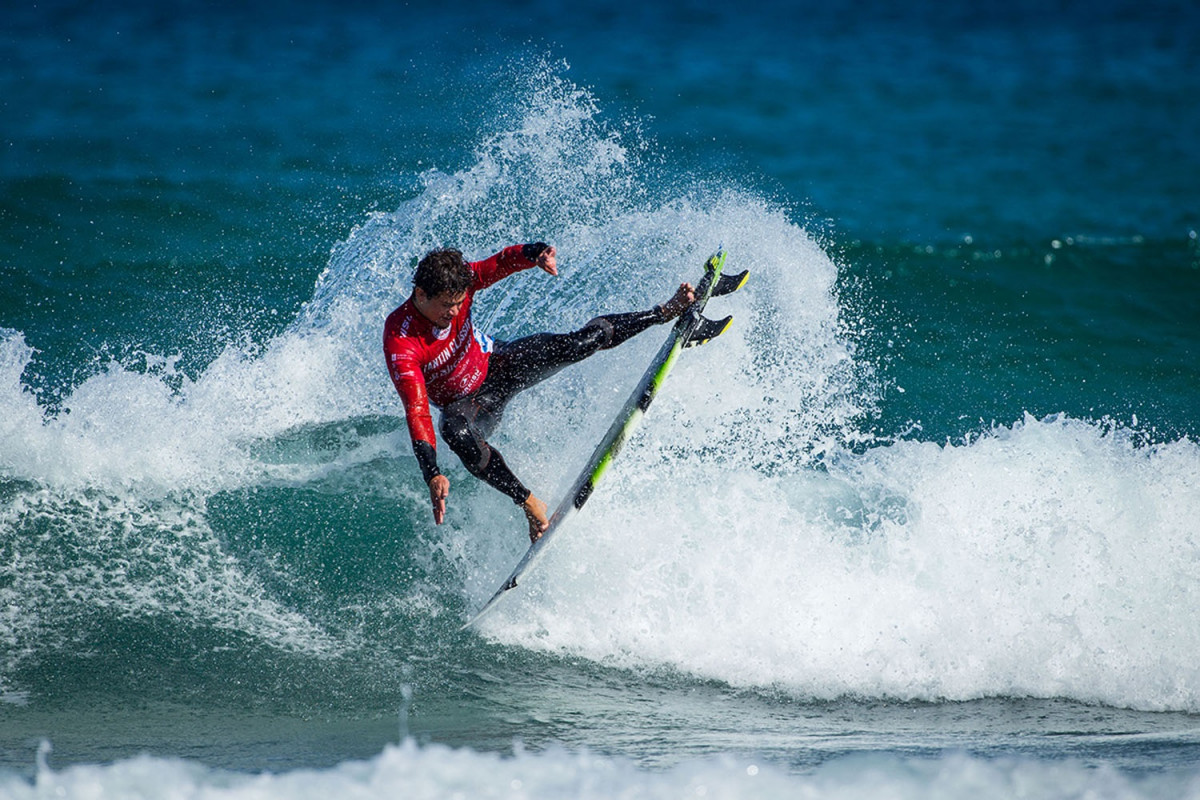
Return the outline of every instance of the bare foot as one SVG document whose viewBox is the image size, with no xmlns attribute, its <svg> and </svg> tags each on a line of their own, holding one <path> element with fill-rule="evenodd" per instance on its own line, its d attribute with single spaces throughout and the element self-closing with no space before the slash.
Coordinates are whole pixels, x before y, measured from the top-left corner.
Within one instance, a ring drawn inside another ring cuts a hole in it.
<svg viewBox="0 0 1200 800">
<path fill-rule="evenodd" d="M 546 504 L 531 493 L 521 506 L 527 518 L 529 526 L 529 535 L 531 543 L 538 541 L 549 526 Z"/>
<path fill-rule="evenodd" d="M 694 287 L 688 283 L 682 283 L 679 288 L 671 299 L 661 305 L 660 307 L 666 320 L 674 319 L 684 312 L 695 300 L 695 296 Z"/>
</svg>

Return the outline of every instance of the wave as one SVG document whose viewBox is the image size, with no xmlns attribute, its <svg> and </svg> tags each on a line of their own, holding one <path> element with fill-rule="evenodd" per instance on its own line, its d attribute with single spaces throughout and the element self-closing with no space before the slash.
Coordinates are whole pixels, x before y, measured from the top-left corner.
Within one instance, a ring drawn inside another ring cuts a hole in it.
<svg viewBox="0 0 1200 800">
<path fill-rule="evenodd" d="M 452 625 L 492 591 L 522 551 L 521 521 L 510 502 L 478 486 L 444 455 L 454 488 L 448 525 L 433 529 L 379 347 L 381 320 L 407 295 L 412 265 L 427 248 L 449 244 L 479 258 L 510 242 L 546 239 L 559 246 L 561 278 L 523 273 L 480 295 L 476 320 L 500 338 L 576 327 L 597 313 L 645 307 L 697 275 L 705 256 L 723 242 L 733 270 L 750 269 L 751 284 L 716 307 L 735 316 L 734 328 L 712 344 L 687 353 L 619 463 L 564 541 L 484 634 L 496 642 L 640 669 L 669 668 L 697 678 L 821 698 L 848 695 L 938 700 L 1000 695 L 1058 696 L 1146 709 L 1200 710 L 1197 627 L 1188 600 L 1197 591 L 1196 445 L 1188 440 L 1148 445 L 1119 427 L 1061 417 L 1015 419 L 960 442 L 878 439 L 870 428 L 880 400 L 874 367 L 856 353 L 858 313 L 838 295 L 838 265 L 792 212 L 734 184 L 657 169 L 650 144 L 604 121 L 592 96 L 543 67 L 514 81 L 516 97 L 461 172 L 423 172 L 414 196 L 393 212 L 372 214 L 335 248 L 310 300 L 287 329 L 265 343 L 228 348 L 193 377 L 180 374 L 170 356 L 106 365 L 44 409 L 24 378 L 32 353 L 19 331 L 0 335 L 0 546 L 13 556 L 0 565 L 0 607 L 10 656 L 0 673 L 75 645 L 72 630 L 96 608 L 115 619 L 172 617 L 316 657 L 359 655 L 363 628 L 391 628 L 397 607 L 404 625 Z M 602 354 L 514 401 L 496 444 L 543 497 L 561 495 L 660 340 L 647 333 L 618 351 Z M 296 494 L 309 491 L 321 498 L 305 506 Z M 401 632 L 403 647 L 425 638 Z"/>
</svg>

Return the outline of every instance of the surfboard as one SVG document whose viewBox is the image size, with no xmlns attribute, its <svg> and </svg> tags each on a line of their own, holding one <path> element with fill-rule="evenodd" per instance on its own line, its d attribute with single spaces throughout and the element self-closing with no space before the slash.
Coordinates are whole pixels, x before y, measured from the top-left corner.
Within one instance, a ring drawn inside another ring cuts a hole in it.
<svg viewBox="0 0 1200 800">
<path fill-rule="evenodd" d="M 694 302 L 676 321 L 670 333 L 570 489 L 551 516 L 548 528 L 539 539 L 530 546 L 507 579 L 480 610 L 463 627 L 469 629 L 490 613 L 511 590 L 517 587 L 556 539 L 567 520 L 582 508 L 649 407 L 683 349 L 705 343 L 724 332 L 732 323 L 732 315 L 720 320 L 710 320 L 702 315 L 710 298 L 731 293 L 741 288 L 748 278 L 748 270 L 736 275 L 722 275 L 727 253 L 721 248 L 706 260 L 704 276 L 696 287 Z"/>
</svg>

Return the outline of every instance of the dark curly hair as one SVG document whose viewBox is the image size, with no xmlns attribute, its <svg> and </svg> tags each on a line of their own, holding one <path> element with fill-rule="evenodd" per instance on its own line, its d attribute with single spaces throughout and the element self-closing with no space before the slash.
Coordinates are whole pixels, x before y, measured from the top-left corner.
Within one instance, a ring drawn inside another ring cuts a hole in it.
<svg viewBox="0 0 1200 800">
<path fill-rule="evenodd" d="M 433 298 L 447 291 L 455 295 L 464 293 L 474 284 L 475 278 L 474 272 L 465 261 L 461 252 L 457 249 L 448 248 L 430 251 L 419 262 L 412 281 L 414 287 L 422 289 L 426 296 Z"/>
</svg>

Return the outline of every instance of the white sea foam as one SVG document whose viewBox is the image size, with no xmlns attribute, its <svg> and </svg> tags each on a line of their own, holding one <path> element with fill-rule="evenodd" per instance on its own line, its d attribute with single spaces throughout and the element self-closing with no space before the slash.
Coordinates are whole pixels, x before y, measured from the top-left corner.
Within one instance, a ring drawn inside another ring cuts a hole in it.
<svg viewBox="0 0 1200 800">
<path fill-rule="evenodd" d="M 45 413 L 19 379 L 32 354 L 20 333 L 10 331 L 0 337 L 0 362 L 5 388 L 0 404 L 0 467 L 6 476 L 67 490 L 84 487 L 154 496 L 181 490 L 214 491 L 272 477 L 290 477 L 286 471 L 257 461 L 250 452 L 252 444 L 303 425 L 343 418 L 345 411 L 335 399 L 345 394 L 340 381 L 340 345 L 322 334 L 283 333 L 263 354 L 254 356 L 230 348 L 193 381 L 169 371 L 136 371 L 114 362 L 73 389 L 57 413 Z"/>
<path fill-rule="evenodd" d="M 1200 540 L 1198 536 L 1200 448 L 1188 441 L 1142 448 L 1120 433 L 1070 419 L 1025 420 L 958 445 L 907 442 L 826 458 L 826 468 L 773 476 L 677 456 L 661 445 L 673 421 L 659 417 L 591 504 L 524 592 L 488 629 L 500 639 L 631 665 L 664 665 L 741 686 L 776 686 L 807 696 L 863 695 L 926 700 L 1006 696 L 1062 697 L 1144 709 L 1200 710 L 1200 629 L 1195 602 L 1200 587 Z"/>
<path fill-rule="evenodd" d="M 143 756 L 107 765 L 74 766 L 59 771 L 40 766 L 33 781 L 0 772 L 0 797 L 11 800 L 51 797 L 229 798 L 395 798 L 610 798 L 802 798 L 841 800 L 864 798 L 946 798 L 1051 800 L 1055 798 L 1100 797 L 1123 800 L 1168 797 L 1200 798 L 1200 777 L 1193 772 L 1161 772 L 1149 777 L 1134 777 L 1107 766 L 1095 767 L 1074 761 L 986 760 L 959 755 L 921 761 L 890 756 L 863 756 L 834 760 L 805 775 L 792 775 L 772 765 L 741 758 L 724 757 L 684 763 L 663 771 L 646 772 L 627 760 L 554 748 L 536 754 L 520 751 L 509 757 L 435 745 L 419 747 L 408 741 L 369 760 L 346 762 L 332 768 L 251 775 L 211 769 L 192 762 Z"/>
</svg>

